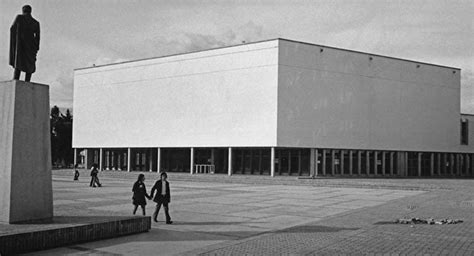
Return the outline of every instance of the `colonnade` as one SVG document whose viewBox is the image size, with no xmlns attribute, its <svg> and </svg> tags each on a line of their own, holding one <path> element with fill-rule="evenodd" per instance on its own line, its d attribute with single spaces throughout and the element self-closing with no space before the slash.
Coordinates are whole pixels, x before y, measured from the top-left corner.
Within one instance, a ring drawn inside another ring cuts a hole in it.
<svg viewBox="0 0 474 256">
<path fill-rule="evenodd" d="M 325 149 L 313 148 L 309 149 L 309 162 L 301 160 L 302 151 L 295 149 L 270 147 L 262 149 L 266 151 L 266 158 L 262 158 L 262 153 L 260 149 L 259 167 L 262 160 L 270 162 L 269 173 L 267 168 L 266 175 L 275 176 L 282 175 L 282 168 L 286 168 L 287 174 L 292 174 L 291 152 L 296 152 L 297 170 L 296 175 L 313 176 L 363 176 L 372 177 L 376 176 L 423 177 L 474 176 L 474 153 L 415 152 L 341 149 Z M 146 171 L 155 172 L 163 170 L 163 161 L 169 161 L 170 156 L 169 152 L 163 157 L 163 148 L 134 149 L 130 148 L 112 149 L 96 148 L 94 149 L 85 149 L 85 167 L 90 168 L 93 163 L 98 164 L 100 170 Z M 235 166 L 233 161 L 242 150 L 252 150 L 252 148 L 229 148 L 222 148 L 228 152 L 221 151 L 220 157 L 227 155 L 221 173 L 227 168 L 227 175 L 233 175 L 237 173 L 244 174 L 241 170 L 234 170 Z M 191 174 L 195 174 L 196 157 L 196 150 L 204 149 L 191 147 L 183 150 L 180 154 L 190 154 L 185 159 L 190 162 L 182 164 L 180 171 L 187 171 Z M 214 149 L 211 149 L 211 165 L 215 162 Z M 74 163 L 77 163 L 77 149 L 74 149 L 75 153 Z M 309 172 L 301 172 L 301 168 L 306 168 Z M 282 156 L 283 149 L 289 155 Z M 243 161 L 244 153 L 239 160 Z M 262 174 L 262 171 L 255 173 L 250 174 Z M 283 163 L 285 156 L 287 162 Z M 166 170 L 170 172 L 169 165 Z"/>
</svg>

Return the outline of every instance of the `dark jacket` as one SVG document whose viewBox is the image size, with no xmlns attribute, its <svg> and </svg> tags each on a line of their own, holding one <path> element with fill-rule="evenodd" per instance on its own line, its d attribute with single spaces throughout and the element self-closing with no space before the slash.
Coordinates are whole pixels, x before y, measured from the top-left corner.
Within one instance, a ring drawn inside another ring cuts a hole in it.
<svg viewBox="0 0 474 256">
<path fill-rule="evenodd" d="M 166 195 L 161 195 L 162 189 L 162 181 L 161 179 L 156 182 L 151 191 L 151 195 L 150 195 L 152 198 L 156 189 L 158 191 L 154 197 L 153 201 L 157 203 L 170 203 L 171 200 L 169 199 L 171 198 L 170 193 L 170 189 L 169 182 L 167 181 L 165 181 L 166 187 Z"/>
<path fill-rule="evenodd" d="M 133 193 L 133 204 L 136 205 L 146 205 L 146 196 L 147 198 L 149 197 L 147 193 L 146 188 L 144 183 L 140 181 L 136 181 L 138 182 L 135 182 L 132 189 Z"/>
<path fill-rule="evenodd" d="M 40 39 L 40 24 L 29 14 L 22 14 L 17 16 L 13 24 L 10 29 L 10 45 L 9 64 L 15 68 L 28 73 L 34 73 L 36 69 L 35 63 L 36 61 L 36 56 L 39 49 Z"/>
</svg>

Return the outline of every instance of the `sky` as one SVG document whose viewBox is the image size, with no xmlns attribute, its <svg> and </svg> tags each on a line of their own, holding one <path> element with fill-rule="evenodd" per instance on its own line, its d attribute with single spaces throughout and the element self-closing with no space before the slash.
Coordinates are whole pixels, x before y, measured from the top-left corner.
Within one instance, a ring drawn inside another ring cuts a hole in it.
<svg viewBox="0 0 474 256">
<path fill-rule="evenodd" d="M 9 40 L 9 29 L 16 15 L 21 13 L 21 6 L 29 3 L 33 9 L 32 15 L 41 23 L 41 40 L 36 69 L 31 81 L 50 85 L 50 104 L 65 108 L 71 108 L 73 99 L 73 69 L 79 68 L 186 52 L 239 44 L 243 41 L 250 42 L 278 38 L 282 38 L 376 54 L 453 67 L 461 68 L 461 112 L 474 114 L 474 1 L 470 0 L 321 0 L 301 1 L 292 0 L 270 1 L 202 1 L 102 0 L 30 0 L 25 2 L 16 0 L 0 0 L 0 31 L 3 35 L 0 40 L 0 81 L 10 80 L 14 71 L 8 64 Z"/>
</svg>

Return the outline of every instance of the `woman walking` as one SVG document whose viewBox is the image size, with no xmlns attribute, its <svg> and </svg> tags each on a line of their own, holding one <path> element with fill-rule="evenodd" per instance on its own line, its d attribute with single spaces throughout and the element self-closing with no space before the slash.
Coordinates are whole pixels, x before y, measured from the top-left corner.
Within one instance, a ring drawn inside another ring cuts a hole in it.
<svg viewBox="0 0 474 256">
<path fill-rule="evenodd" d="M 146 188 L 144 182 L 145 178 L 144 174 L 139 174 L 137 181 L 134 184 L 132 189 L 133 193 L 133 204 L 134 206 L 133 215 L 135 215 L 137 210 L 138 206 L 141 206 L 143 215 L 145 216 L 146 214 L 145 209 L 146 203 L 147 205 L 145 197 L 146 198 L 151 199 L 151 198 L 147 193 Z"/>
</svg>

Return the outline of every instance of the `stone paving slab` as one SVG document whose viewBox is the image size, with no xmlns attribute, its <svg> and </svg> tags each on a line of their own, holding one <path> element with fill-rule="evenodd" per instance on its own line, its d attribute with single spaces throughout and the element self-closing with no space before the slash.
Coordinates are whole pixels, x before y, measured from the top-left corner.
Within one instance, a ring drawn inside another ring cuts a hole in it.
<svg viewBox="0 0 474 256">
<path fill-rule="evenodd" d="M 72 255 L 95 254 L 128 255 L 311 255 L 398 253 L 420 253 L 431 252 L 434 247 L 439 253 L 452 251 L 467 255 L 472 252 L 472 222 L 473 180 L 405 179 L 310 179 L 300 180 L 293 177 L 268 177 L 237 175 L 230 177 L 223 175 L 195 175 L 170 173 L 169 177 L 172 187 L 171 215 L 175 224 L 165 225 L 162 211 L 159 216 L 160 222 L 152 224 L 152 229 L 148 234 L 84 244 L 36 253 L 40 255 Z M 74 188 L 62 194 L 55 193 L 55 200 L 72 200 L 80 203 L 55 205 L 55 213 L 73 211 L 106 214 L 131 215 L 131 187 L 138 173 L 102 172 L 98 175 L 105 187 L 94 189 L 88 187 L 88 178 L 73 183 L 70 169 L 66 172 L 53 171 L 53 186 L 63 193 L 62 188 Z M 405 216 L 428 217 L 455 217 L 465 219 L 464 223 L 448 226 L 416 226 L 387 224 Z M 145 173 L 147 188 L 150 189 L 158 175 L 154 173 Z M 78 199 L 91 197 L 114 198 L 109 201 L 87 202 Z M 235 198 L 235 205 L 249 208 L 232 211 L 225 210 Z M 154 209 L 151 200 L 146 210 L 149 216 Z M 267 213 L 264 209 L 273 209 Z M 437 239 L 430 240 L 430 236 Z"/>
</svg>

